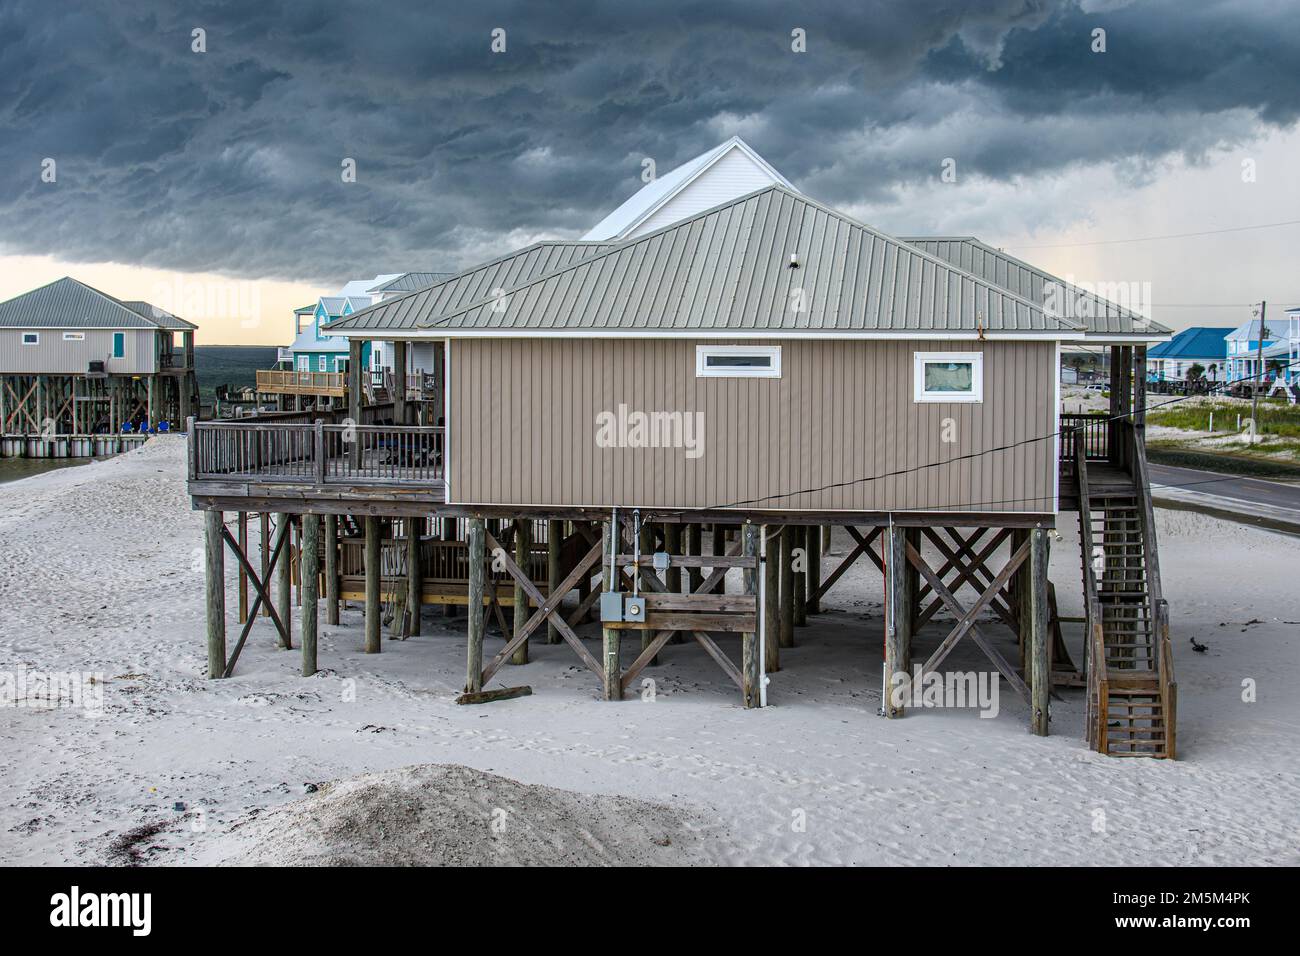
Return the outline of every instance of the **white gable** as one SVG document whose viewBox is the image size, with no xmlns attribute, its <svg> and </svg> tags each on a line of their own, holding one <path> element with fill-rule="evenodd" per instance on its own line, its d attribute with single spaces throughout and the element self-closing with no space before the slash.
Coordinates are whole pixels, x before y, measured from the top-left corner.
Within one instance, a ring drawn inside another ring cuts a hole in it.
<svg viewBox="0 0 1300 956">
<path fill-rule="evenodd" d="M 773 184 L 778 184 L 794 190 L 790 183 L 738 137 L 733 138 L 649 183 L 606 217 L 582 238 L 588 241 L 622 240 L 636 237 Z"/>
</svg>

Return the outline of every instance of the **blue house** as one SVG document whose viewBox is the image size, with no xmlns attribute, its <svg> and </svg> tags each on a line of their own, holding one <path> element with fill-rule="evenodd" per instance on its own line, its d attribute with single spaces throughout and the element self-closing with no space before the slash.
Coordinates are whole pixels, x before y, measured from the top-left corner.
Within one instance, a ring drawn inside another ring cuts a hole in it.
<svg viewBox="0 0 1300 956">
<path fill-rule="evenodd" d="M 332 321 L 354 313 L 372 304 L 370 296 L 322 296 L 314 306 L 305 306 L 295 311 L 295 338 L 291 345 L 280 349 L 278 357 L 282 364 L 293 370 L 303 372 L 341 372 L 346 370 L 348 357 L 348 341 L 346 337 L 330 335 L 322 332 L 322 326 Z M 370 343 L 365 343 L 362 360 L 368 364 L 368 350 Z"/>
<path fill-rule="evenodd" d="M 1153 382 L 1186 382 L 1189 369 L 1196 365 L 1201 365 L 1203 378 L 1209 382 L 1222 382 L 1228 379 L 1226 337 L 1235 331 L 1230 327 L 1193 327 L 1177 333 L 1171 340 L 1148 350 L 1149 373 Z"/>
</svg>

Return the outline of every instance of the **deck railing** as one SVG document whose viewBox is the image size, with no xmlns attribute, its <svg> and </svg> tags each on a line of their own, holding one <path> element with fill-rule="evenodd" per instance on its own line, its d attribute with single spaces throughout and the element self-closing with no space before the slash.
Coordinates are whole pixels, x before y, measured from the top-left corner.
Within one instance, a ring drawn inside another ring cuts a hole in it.
<svg viewBox="0 0 1300 956">
<path fill-rule="evenodd" d="M 321 485 L 330 483 L 397 484 L 423 485 L 444 479 L 444 427 L 426 427 L 309 423 L 271 423 L 249 422 L 197 422 L 191 436 L 191 479 L 200 480 L 248 479 Z"/>
<path fill-rule="evenodd" d="M 1111 416 L 1105 412 L 1062 414 L 1060 418 L 1060 460 L 1063 466 L 1071 469 L 1075 460 L 1076 447 L 1082 446 L 1087 461 L 1108 461 L 1110 450 L 1109 434 L 1111 430 L 1108 425 Z"/>
<path fill-rule="evenodd" d="M 257 370 L 255 375 L 258 392 L 275 392 L 289 389 L 302 394 L 326 394 L 346 389 L 346 373 L 298 370 Z"/>
</svg>

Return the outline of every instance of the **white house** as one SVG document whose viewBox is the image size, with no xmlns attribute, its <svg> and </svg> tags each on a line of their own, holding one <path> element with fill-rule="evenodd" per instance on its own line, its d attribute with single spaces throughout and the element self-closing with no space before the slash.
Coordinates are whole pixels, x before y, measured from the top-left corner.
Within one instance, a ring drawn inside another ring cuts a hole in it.
<svg viewBox="0 0 1300 956">
<path fill-rule="evenodd" d="M 620 241 L 642 235 L 776 183 L 797 192 L 793 185 L 739 137 L 735 136 L 667 173 L 653 179 L 603 219 L 581 238 L 585 241 Z"/>
<path fill-rule="evenodd" d="M 1255 378 L 1259 373 L 1259 360 L 1261 329 L 1261 320 L 1256 318 L 1246 322 L 1225 336 L 1228 371 L 1227 381 L 1240 382 Z M 1267 369 L 1269 349 L 1277 344 L 1282 324 L 1265 320 L 1263 330 L 1263 347 L 1265 358 L 1265 369 Z"/>
</svg>

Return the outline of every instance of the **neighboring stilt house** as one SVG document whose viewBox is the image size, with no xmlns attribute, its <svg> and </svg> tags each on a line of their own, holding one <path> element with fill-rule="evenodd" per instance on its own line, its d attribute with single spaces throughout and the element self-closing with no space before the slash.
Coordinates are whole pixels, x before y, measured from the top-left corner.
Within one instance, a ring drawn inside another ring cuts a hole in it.
<svg viewBox="0 0 1300 956">
<path fill-rule="evenodd" d="M 304 535 L 316 536 L 317 516 L 361 516 L 367 650 L 379 650 L 380 593 L 400 589 L 408 609 L 426 601 L 470 606 L 466 700 L 510 694 L 486 689 L 506 661 L 526 662 L 530 637 L 567 642 L 610 700 L 619 698 L 676 637 L 692 639 L 736 682 L 746 706 L 760 706 L 794 634 L 850 565 L 865 557 L 885 573 L 882 710 L 893 718 L 906 712 L 910 684 L 938 671 L 956 643 L 969 638 L 1029 707 L 1031 730 L 1047 734 L 1051 686 L 1087 685 L 1090 741 L 1101 751 L 1173 755 L 1173 687 L 1142 441 L 1142 353 L 1165 333 L 1096 299 L 1088 305 L 1105 319 L 1075 318 L 1045 306 L 1037 291 L 882 233 L 779 184 L 771 184 L 642 233 L 608 242 L 542 242 L 328 325 L 331 335 L 439 350 L 437 407 L 402 407 L 392 427 L 200 425 L 194 441 L 190 487 L 197 507 L 209 510 L 209 646 L 212 675 L 227 674 L 221 580 L 222 510 L 304 513 Z M 1049 536 L 1063 510 L 1079 510 L 1088 626 L 1081 672 L 1064 648 L 1047 571 Z M 1115 348 L 1112 414 L 1062 420 L 1058 393 L 1061 344 L 1102 342 Z M 841 566 L 822 574 L 823 541 L 833 525 L 844 527 L 856 545 Z M 405 581 L 386 575 L 380 556 L 386 539 L 407 554 Z M 603 589 L 599 647 L 576 634 Z M 509 640 L 485 664 L 483 631 L 493 614 Z M 330 517 L 324 537 L 326 560 L 341 552 L 337 534 L 352 518 Z M 989 612 L 1015 636 L 1009 650 L 986 633 Z M 338 601 L 338 557 L 324 576 L 330 614 Z M 304 625 L 304 667 L 314 671 L 314 637 Z M 739 655 L 723 647 L 726 635 L 739 635 Z"/>
<path fill-rule="evenodd" d="M 0 304 L 0 426 L 6 454 L 57 456 L 92 454 L 105 446 L 93 436 L 117 436 L 124 430 L 178 428 L 199 409 L 194 359 L 194 325 L 146 302 L 119 300 L 67 276 Z"/>
</svg>

